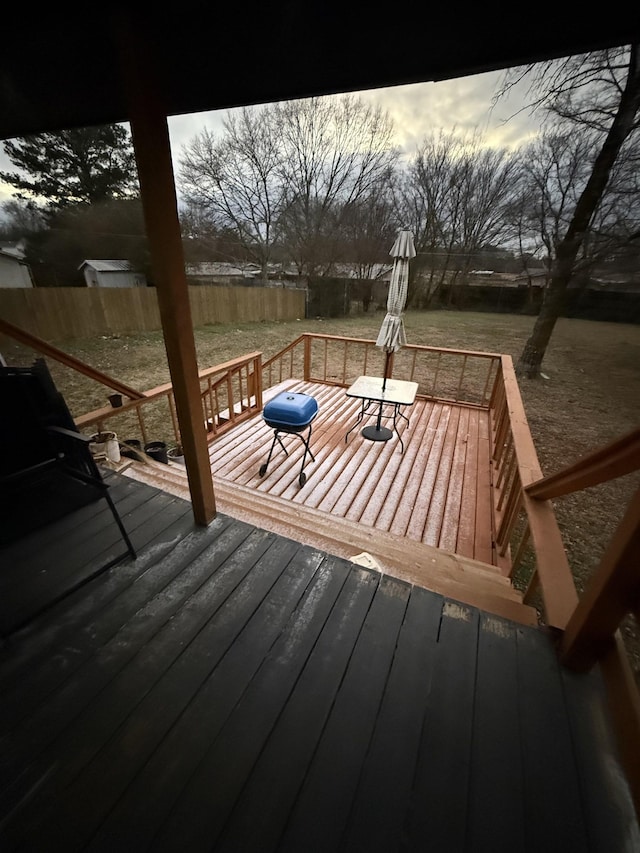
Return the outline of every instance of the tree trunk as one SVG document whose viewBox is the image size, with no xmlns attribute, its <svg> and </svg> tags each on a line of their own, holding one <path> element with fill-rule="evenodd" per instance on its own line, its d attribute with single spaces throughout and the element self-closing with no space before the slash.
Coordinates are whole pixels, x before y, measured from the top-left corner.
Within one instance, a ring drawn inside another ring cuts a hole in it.
<svg viewBox="0 0 640 853">
<path fill-rule="evenodd" d="M 599 204 L 622 146 L 634 128 L 635 117 L 640 105 L 640 66 L 638 60 L 638 45 L 631 45 L 627 78 L 614 119 L 601 149 L 595 161 L 591 175 L 579 199 L 565 235 L 556 245 L 556 260 L 553 267 L 551 279 L 545 292 L 543 303 L 532 332 L 516 365 L 516 374 L 530 378 L 539 378 L 542 362 L 554 328 L 566 305 L 568 284 L 571 280 L 576 259 L 587 234 L 591 220 Z"/>
<path fill-rule="evenodd" d="M 545 290 L 542 304 L 531 335 L 525 345 L 516 366 L 517 375 L 532 379 L 539 378 L 543 359 L 557 321 L 564 311 L 567 301 L 567 289 L 569 277 L 554 276 Z"/>
</svg>

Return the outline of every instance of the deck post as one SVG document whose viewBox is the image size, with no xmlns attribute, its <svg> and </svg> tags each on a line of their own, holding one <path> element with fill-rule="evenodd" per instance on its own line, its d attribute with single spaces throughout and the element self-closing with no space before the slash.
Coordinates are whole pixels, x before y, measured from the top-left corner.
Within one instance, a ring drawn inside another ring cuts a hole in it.
<svg viewBox="0 0 640 853">
<path fill-rule="evenodd" d="M 166 350 L 173 388 L 195 521 L 204 527 L 214 518 L 216 511 L 200 388 L 196 352 L 177 205 L 167 120 L 154 74 L 156 67 L 153 56 L 141 47 L 149 41 L 137 37 L 137 26 L 125 19 L 120 30 L 122 59 L 130 106 L 130 120 L 148 239 Z"/>
<path fill-rule="evenodd" d="M 304 335 L 304 359 L 303 376 L 305 381 L 308 382 L 310 381 L 311 373 L 311 339 L 309 335 Z"/>
<path fill-rule="evenodd" d="M 261 411 L 263 407 L 263 395 L 262 372 L 262 354 L 258 352 L 253 361 L 253 373 L 251 374 L 253 379 L 253 386 L 252 391 L 254 396 L 257 409 Z"/>
</svg>

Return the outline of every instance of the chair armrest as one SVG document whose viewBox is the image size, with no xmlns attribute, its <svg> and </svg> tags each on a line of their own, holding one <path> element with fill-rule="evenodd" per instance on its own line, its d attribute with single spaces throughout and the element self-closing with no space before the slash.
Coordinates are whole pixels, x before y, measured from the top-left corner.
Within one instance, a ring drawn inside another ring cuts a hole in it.
<svg viewBox="0 0 640 853">
<path fill-rule="evenodd" d="M 61 435 L 65 437 L 71 438 L 84 444 L 87 445 L 91 442 L 91 437 L 79 432 L 56 426 L 47 426 L 47 431 Z"/>
<path fill-rule="evenodd" d="M 32 465 L 10 474 L 1 476 L 0 481 L 1 485 L 9 485 L 14 481 L 18 481 L 24 478 L 34 472 L 45 469 L 57 464 L 57 459 L 49 459 L 42 462 Z"/>
</svg>

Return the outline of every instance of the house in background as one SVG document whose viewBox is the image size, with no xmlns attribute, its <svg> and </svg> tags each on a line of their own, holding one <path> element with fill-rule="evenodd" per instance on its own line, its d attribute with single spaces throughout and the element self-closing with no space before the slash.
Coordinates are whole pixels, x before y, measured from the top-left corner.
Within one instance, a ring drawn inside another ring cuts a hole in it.
<svg viewBox="0 0 640 853">
<path fill-rule="evenodd" d="M 117 287 L 122 288 L 145 287 L 147 283 L 145 274 L 133 271 L 130 262 L 123 260 L 84 260 L 78 269 L 83 271 L 84 276 L 87 287 Z"/>
<path fill-rule="evenodd" d="M 0 288 L 34 288 L 34 283 L 30 267 L 25 258 L 25 244 L 22 240 L 17 242 L 0 244 Z"/>
<path fill-rule="evenodd" d="M 185 271 L 188 278 L 196 278 L 200 280 L 209 280 L 214 283 L 219 282 L 229 283 L 232 280 L 240 278 L 254 278 L 260 275 L 261 270 L 256 264 L 235 264 L 224 262 L 199 262 L 185 265 Z"/>
</svg>

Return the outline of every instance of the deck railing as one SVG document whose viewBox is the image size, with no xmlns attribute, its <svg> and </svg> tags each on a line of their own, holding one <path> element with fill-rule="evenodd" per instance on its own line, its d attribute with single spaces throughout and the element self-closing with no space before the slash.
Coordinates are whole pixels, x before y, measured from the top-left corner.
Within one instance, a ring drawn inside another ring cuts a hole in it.
<svg viewBox="0 0 640 853">
<path fill-rule="evenodd" d="M 636 757 L 640 754 L 640 694 L 626 651 L 620 628 L 627 615 L 640 625 L 640 576 L 637 571 L 640 560 L 640 487 L 633 495 L 620 522 L 570 618 L 560 641 L 560 657 L 565 666 L 584 672 L 599 663 L 607 687 L 613 717 L 620 744 L 620 752 L 637 811 L 640 815 L 640 765 Z M 526 491 L 528 497 L 537 502 L 560 498 L 640 470 L 640 428 L 586 456 L 559 472 L 528 485 Z"/>
<path fill-rule="evenodd" d="M 503 556 L 512 548 L 511 573 L 517 572 L 528 549 L 534 559 L 524 600 L 529 602 L 538 586 L 541 593 L 546 624 L 558 631 L 560 658 L 567 667 L 583 671 L 599 664 L 605 680 L 622 759 L 638 815 L 640 811 L 640 766 L 636 758 L 640 751 L 640 696 L 620 630 L 623 618 L 628 615 L 640 622 L 640 580 L 637 569 L 640 559 L 640 489 L 635 493 L 592 578 L 579 600 L 565 552 L 551 500 L 633 472 L 640 468 L 640 430 L 636 430 L 552 476 L 543 477 L 527 423 L 511 359 L 503 355 L 491 402 L 494 475 L 496 498 L 496 547 Z"/>
<path fill-rule="evenodd" d="M 390 358 L 390 375 L 396 378 L 419 383 L 418 396 L 488 408 L 500 361 L 500 354 L 441 348 L 408 344 Z M 280 352 L 262 363 L 263 388 L 267 388 L 286 379 L 302 378 L 306 381 L 348 387 L 361 375 L 383 375 L 385 358 L 375 341 L 330 335 L 305 333 Z"/>
<path fill-rule="evenodd" d="M 199 372 L 202 411 L 209 442 L 239 423 L 253 416 L 262 409 L 261 352 L 255 352 L 203 370 Z M 141 437 L 142 443 L 146 444 L 160 437 L 165 441 L 170 435 L 178 446 L 181 442 L 172 384 L 167 383 L 143 393 L 144 397 L 128 401 L 118 408 L 102 408 L 76 418 L 76 425 L 82 430 L 93 428 L 99 432 L 118 427 L 119 436 Z"/>
<path fill-rule="evenodd" d="M 552 628 L 564 630 L 577 604 L 577 593 L 552 505 L 549 500 L 534 500 L 525 489 L 543 476 L 529 428 L 512 361 L 509 356 L 502 356 L 493 391 L 490 407 L 495 518 L 494 538 L 497 555 L 508 568 L 509 576 L 514 577 L 524 564 L 525 557 L 533 555 L 534 562 L 529 571 L 525 600 L 530 602 L 539 588 L 542 595 L 546 622 Z"/>
</svg>

